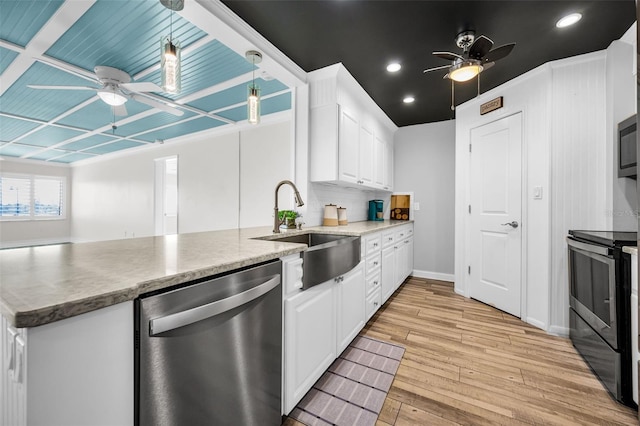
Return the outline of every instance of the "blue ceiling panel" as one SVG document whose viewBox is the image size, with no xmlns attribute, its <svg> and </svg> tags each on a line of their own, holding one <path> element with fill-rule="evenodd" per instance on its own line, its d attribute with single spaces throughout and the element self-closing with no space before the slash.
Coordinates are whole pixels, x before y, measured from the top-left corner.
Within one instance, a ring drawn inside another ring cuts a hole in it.
<svg viewBox="0 0 640 426">
<path fill-rule="evenodd" d="M 95 157 L 95 155 L 80 153 L 73 153 L 61 157 L 52 159 L 51 161 L 63 163 L 71 163 L 73 162 Z"/>
<path fill-rule="evenodd" d="M 11 50 L 0 47 L 0 76 L 18 55 L 18 53 Z"/>
<path fill-rule="evenodd" d="M 121 140 L 116 142 L 104 145 L 99 146 L 85 151 L 84 152 L 95 154 L 104 154 L 140 146 L 146 145 L 142 143 L 125 140 Z"/>
<path fill-rule="evenodd" d="M 218 41 L 214 40 L 187 54 L 181 54 L 181 93 L 177 95 L 163 94 L 163 96 L 175 99 L 191 94 L 251 71 L 254 67 L 245 58 Z M 151 81 L 160 82 L 160 70 L 151 73 L 147 78 Z"/>
<path fill-rule="evenodd" d="M 10 142 L 19 136 L 39 126 L 39 124 L 29 121 L 18 119 L 8 117 L 0 115 L 0 141 Z"/>
<path fill-rule="evenodd" d="M 180 40 L 183 48 L 203 37 L 207 34 L 175 13 L 166 8 L 158 1 L 147 0 L 143 1 L 98 0 L 47 52 L 48 55 L 91 71 L 97 65 L 105 65 L 117 68 L 127 72 L 132 76 L 158 63 L 160 59 L 160 37 L 170 34 L 171 22 L 174 38 Z M 161 80 L 143 79 L 159 84 Z"/>
<path fill-rule="evenodd" d="M 60 120 L 59 123 L 75 127 L 94 130 L 111 124 L 114 118 L 113 113 L 110 106 L 98 99 L 94 102 Z M 135 101 L 130 100 L 126 102 L 127 114 L 127 118 L 150 109 L 151 107 Z M 126 117 L 115 116 L 116 123 Z"/>
<path fill-rule="evenodd" d="M 63 0 L 16 1 L 3 0 L 0 3 L 0 38 L 23 47 L 25 47 L 33 37 L 58 9 L 62 5 Z"/>
<path fill-rule="evenodd" d="M 97 134 L 83 139 L 60 146 L 59 148 L 70 151 L 78 151 L 92 147 L 110 141 L 114 140 L 114 138 L 101 134 Z"/>
<path fill-rule="evenodd" d="M 64 128 L 49 126 L 29 135 L 19 142 L 44 147 L 49 147 L 63 141 L 74 137 L 83 134 L 82 132 Z"/>
<path fill-rule="evenodd" d="M 53 119 L 65 111 L 94 96 L 95 92 L 91 90 L 41 90 L 28 88 L 27 84 L 42 85 L 69 85 L 92 86 L 89 81 L 41 63 L 36 62 L 4 93 L 1 105 L 2 111 L 17 115 L 48 121 Z"/>
<path fill-rule="evenodd" d="M 248 93 L 248 84 L 242 84 L 193 101 L 188 104 L 192 106 L 208 112 L 217 110 L 227 106 L 237 104 L 246 101 Z M 288 89 L 287 86 L 277 80 L 271 80 L 267 81 L 260 79 L 256 79 L 256 83 L 260 89 L 261 97 L 280 91 Z"/>
<path fill-rule="evenodd" d="M 129 136 L 157 128 L 165 125 L 179 122 L 195 115 L 195 113 L 185 111 L 183 116 L 179 117 L 168 113 L 162 112 L 149 116 L 131 123 L 121 126 L 116 129 L 115 134 L 119 136 Z M 153 141 L 155 139 L 150 139 L 144 135 L 134 136 L 134 137 L 149 141 Z"/>
<path fill-rule="evenodd" d="M 0 155 L 16 157 L 19 157 L 33 153 L 34 153 L 42 149 L 41 147 L 37 147 L 15 143 L 13 144 L 7 144 L 0 147 Z"/>
<path fill-rule="evenodd" d="M 51 150 L 46 150 L 34 155 L 27 157 L 30 159 L 47 161 L 53 158 L 62 156 L 66 154 L 66 151 L 59 150 L 53 149 L 49 149 Z"/>
<path fill-rule="evenodd" d="M 185 123 L 180 123 L 170 127 L 149 133 L 139 138 L 151 141 L 158 139 L 166 140 L 184 135 L 217 127 L 226 124 L 226 123 L 207 117 L 200 117 L 202 118 L 195 119 Z"/>
</svg>

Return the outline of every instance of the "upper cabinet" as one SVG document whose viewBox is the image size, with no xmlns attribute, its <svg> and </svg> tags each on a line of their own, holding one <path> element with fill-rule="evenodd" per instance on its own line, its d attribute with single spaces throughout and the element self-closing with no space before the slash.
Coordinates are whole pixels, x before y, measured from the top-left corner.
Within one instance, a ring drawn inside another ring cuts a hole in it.
<svg viewBox="0 0 640 426">
<path fill-rule="evenodd" d="M 316 182 L 329 182 L 371 189 L 392 191 L 393 161 L 393 135 L 398 128 L 375 103 L 350 74 L 341 63 L 309 73 L 310 96 L 310 180 Z"/>
</svg>

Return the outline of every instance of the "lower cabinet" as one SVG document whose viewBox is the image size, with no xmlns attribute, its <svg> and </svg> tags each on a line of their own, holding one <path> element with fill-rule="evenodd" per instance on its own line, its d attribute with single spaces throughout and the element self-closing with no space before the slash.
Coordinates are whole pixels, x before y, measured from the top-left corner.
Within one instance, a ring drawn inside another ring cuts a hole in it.
<svg viewBox="0 0 640 426">
<path fill-rule="evenodd" d="M 364 265 L 362 261 L 358 266 L 346 274 L 298 293 L 284 300 L 284 324 L 285 330 L 284 347 L 284 381 L 283 414 L 287 414 L 291 411 L 329 366 L 357 335 L 364 325 L 366 312 L 365 299 Z"/>
<path fill-rule="evenodd" d="M 365 322 L 365 282 L 362 262 L 361 264 L 348 273 L 338 279 L 335 285 L 336 302 L 337 310 L 337 354 L 341 353 L 357 335 L 364 326 Z"/>
<path fill-rule="evenodd" d="M 336 358 L 336 321 L 334 297 L 334 281 L 329 281 L 303 291 L 284 301 L 285 335 L 285 374 L 284 413 L 288 414 Z"/>
<path fill-rule="evenodd" d="M 396 246 L 392 245 L 383 249 L 382 254 L 381 280 L 382 302 L 383 303 L 391 296 L 397 287 L 396 285 L 395 270 Z"/>
</svg>

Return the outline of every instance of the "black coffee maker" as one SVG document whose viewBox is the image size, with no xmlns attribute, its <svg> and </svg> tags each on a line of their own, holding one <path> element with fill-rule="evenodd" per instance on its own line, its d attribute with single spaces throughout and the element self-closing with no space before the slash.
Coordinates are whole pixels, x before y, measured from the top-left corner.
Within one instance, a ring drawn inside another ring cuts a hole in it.
<svg viewBox="0 0 640 426">
<path fill-rule="evenodd" d="M 382 221 L 384 220 L 383 216 L 384 212 L 383 204 L 383 200 L 370 200 L 369 205 L 368 220 L 373 221 Z"/>
</svg>

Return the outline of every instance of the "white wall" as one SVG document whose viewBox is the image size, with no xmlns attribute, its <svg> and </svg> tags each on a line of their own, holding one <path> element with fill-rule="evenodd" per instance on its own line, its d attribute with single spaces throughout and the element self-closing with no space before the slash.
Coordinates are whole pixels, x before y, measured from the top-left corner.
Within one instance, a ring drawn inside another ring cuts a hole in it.
<svg viewBox="0 0 640 426">
<path fill-rule="evenodd" d="M 420 210 L 414 211 L 414 276 L 453 281 L 454 267 L 455 151 L 455 121 L 451 120 L 442 122 L 403 127 L 396 132 L 394 140 L 395 148 L 395 192 L 412 191 L 414 195 L 414 202 L 420 203 Z"/>
<path fill-rule="evenodd" d="M 219 133 L 204 133 L 182 141 L 110 157 L 103 160 L 79 164 L 72 167 L 73 206 L 74 214 L 71 229 L 71 236 L 74 241 L 89 241 L 149 236 L 154 235 L 154 159 L 174 155 L 178 156 L 178 233 L 236 228 L 244 225 L 240 217 L 240 194 L 241 171 L 245 182 L 254 182 L 265 174 L 290 175 L 292 151 L 281 152 L 282 157 L 288 158 L 286 171 L 281 170 L 281 165 L 265 161 L 261 167 L 241 167 L 240 156 L 240 141 L 244 139 L 248 143 L 262 143 L 265 151 L 285 149 L 290 145 L 290 119 L 279 123 L 263 124 L 255 128 L 246 128 Z M 272 197 L 259 198 L 253 197 L 252 201 L 257 212 L 269 211 L 262 224 L 271 224 Z"/>
<path fill-rule="evenodd" d="M 66 218 L 53 220 L 15 221 L 0 221 L 0 248 L 17 247 L 22 246 L 68 242 L 69 236 L 72 209 L 70 203 L 72 192 L 70 176 L 70 169 L 67 165 L 47 164 L 42 162 L 4 158 L 0 162 L 0 172 L 53 176 L 61 176 L 67 178 L 67 195 Z"/>
</svg>

